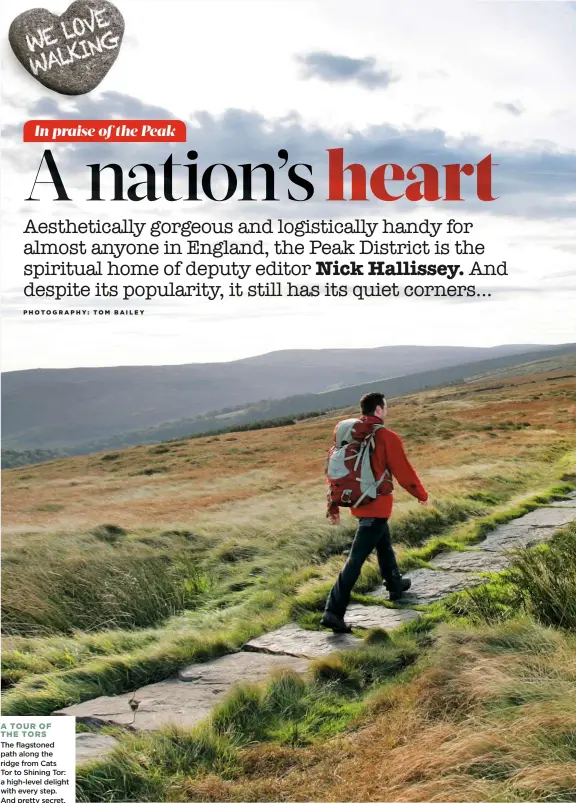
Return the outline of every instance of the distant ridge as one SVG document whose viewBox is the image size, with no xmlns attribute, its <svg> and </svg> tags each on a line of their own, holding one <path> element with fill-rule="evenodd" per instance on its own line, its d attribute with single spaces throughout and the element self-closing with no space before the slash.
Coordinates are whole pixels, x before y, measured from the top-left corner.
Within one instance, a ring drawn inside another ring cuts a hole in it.
<svg viewBox="0 0 576 803">
<path fill-rule="evenodd" d="M 235 426 L 355 405 L 362 394 L 376 388 L 382 390 L 388 397 L 392 397 L 465 380 L 512 366 L 518 366 L 535 361 L 541 361 L 576 353 L 576 343 L 508 355 L 399 376 L 372 379 L 368 382 L 353 384 L 338 389 L 318 393 L 296 394 L 280 399 L 270 399 L 240 406 L 236 410 L 216 411 L 204 415 L 163 422 L 153 427 L 133 429 L 102 438 L 91 439 L 61 445 L 60 450 L 69 454 L 79 454 L 185 437 Z M 5 450 L 15 448 L 4 443 Z"/>
<path fill-rule="evenodd" d="M 4 373 L 2 384 L 2 435 L 4 448 L 20 450 L 75 448 L 83 444 L 161 425 L 165 422 L 193 418 L 216 411 L 226 412 L 264 400 L 277 399 L 366 383 L 376 378 L 387 378 L 537 350 L 545 352 L 556 347 L 507 344 L 489 348 L 450 346 L 388 346 L 365 349 L 283 350 L 229 362 L 182 365 L 105 367 L 25 370 Z"/>
</svg>

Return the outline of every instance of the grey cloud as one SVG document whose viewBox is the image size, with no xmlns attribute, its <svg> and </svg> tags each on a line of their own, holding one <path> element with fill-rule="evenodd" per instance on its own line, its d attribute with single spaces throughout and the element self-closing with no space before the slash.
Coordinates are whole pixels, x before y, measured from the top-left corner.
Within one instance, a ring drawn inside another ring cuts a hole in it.
<svg viewBox="0 0 576 803">
<path fill-rule="evenodd" d="M 291 216 L 322 214 L 336 216 L 364 212 L 384 213 L 392 211 L 391 205 L 380 202 L 325 202 L 327 148 L 345 147 L 345 164 L 360 162 L 369 171 L 379 164 L 393 162 L 406 167 L 423 163 L 439 165 L 469 162 L 476 163 L 492 149 L 472 135 L 456 141 L 440 129 L 400 129 L 386 123 L 370 126 L 362 130 L 352 129 L 343 137 L 335 137 L 329 130 L 307 126 L 296 112 L 277 119 L 270 119 L 256 112 L 229 108 L 219 117 L 203 110 L 194 113 L 188 121 L 188 142 L 184 144 L 75 143 L 56 146 L 54 153 L 63 176 L 69 181 L 86 174 L 86 164 L 118 162 L 126 168 L 142 161 L 158 166 L 172 153 L 175 163 L 188 163 L 187 151 L 198 150 L 200 168 L 216 163 L 238 164 L 267 162 L 280 168 L 279 149 L 288 149 L 290 162 L 312 164 L 316 196 L 304 206 L 284 201 L 280 204 L 260 203 L 250 204 L 250 214 L 270 214 L 272 210 Z M 576 176 L 576 151 L 562 151 L 550 143 L 538 142 L 530 151 L 492 148 L 495 164 L 493 193 L 500 199 L 493 203 L 483 203 L 470 197 L 475 187 L 475 177 L 463 179 L 464 192 L 468 194 L 465 209 L 526 217 L 574 217 L 576 206 L 570 201 Z M 74 99 L 74 110 L 65 113 L 53 98 L 31 103 L 26 111 L 27 117 L 66 117 L 70 119 L 153 118 L 165 119 L 175 117 L 168 109 L 150 105 L 136 98 L 112 91 L 98 96 L 81 96 Z M 39 151 L 32 153 L 20 147 L 13 153 L 14 169 L 30 174 L 31 155 L 37 167 Z M 230 215 L 246 214 L 246 205 L 232 202 L 227 203 L 226 213 Z M 278 197 L 286 198 L 285 171 L 278 169 Z M 20 141 L 21 129 L 20 125 L 5 128 L 5 136 Z M 438 206 L 462 210 L 462 202 L 427 204 L 430 210 Z M 400 201 L 393 204 L 394 211 L 416 209 L 413 203 Z M 187 210 L 198 210 L 199 205 L 187 204 Z M 8 146 L 5 155 L 10 158 Z"/>
<path fill-rule="evenodd" d="M 58 118 L 65 115 L 66 119 L 101 119 L 94 115 L 100 115 L 102 119 L 118 117 L 120 119 L 164 119 L 171 118 L 175 116 L 165 108 L 145 103 L 137 98 L 117 92 L 106 92 L 99 96 L 85 95 L 72 99 L 68 99 L 68 103 L 76 102 L 76 108 L 69 108 L 65 113 L 56 98 L 50 97 L 45 97 L 35 102 L 29 110 L 33 115 Z M 22 128 L 18 126 L 18 132 Z"/>
<path fill-rule="evenodd" d="M 317 51 L 296 56 L 296 60 L 303 66 L 303 78 L 308 79 L 316 78 L 329 83 L 353 82 L 370 90 L 387 88 L 390 83 L 396 79 L 389 70 L 376 70 L 376 59 L 369 57 L 359 59 L 346 56 L 333 54 L 325 51 Z"/>
<path fill-rule="evenodd" d="M 495 102 L 495 107 L 510 114 L 514 116 L 521 116 L 524 112 L 524 110 L 520 103 L 504 102 Z"/>
</svg>

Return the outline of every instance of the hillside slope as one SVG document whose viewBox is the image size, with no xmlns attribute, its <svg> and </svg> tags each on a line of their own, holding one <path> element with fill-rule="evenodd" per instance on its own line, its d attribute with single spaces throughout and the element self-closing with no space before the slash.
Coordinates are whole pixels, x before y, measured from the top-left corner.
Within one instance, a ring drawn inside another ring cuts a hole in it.
<svg viewBox="0 0 576 803">
<path fill-rule="evenodd" d="M 214 510 L 217 519 L 229 513 L 242 520 L 251 520 L 255 509 L 266 511 L 266 519 L 290 507 L 293 493 L 305 494 L 304 516 L 318 514 L 324 493 L 323 465 L 335 421 L 341 416 L 358 410 L 356 406 L 302 421 L 293 426 L 139 446 L 111 452 L 61 459 L 38 465 L 4 471 L 4 532 L 79 532 L 109 521 L 128 529 L 186 528 L 205 511 Z M 565 357 L 553 371 L 500 378 L 496 383 L 490 375 L 478 381 L 401 397 L 391 402 L 388 425 L 406 438 L 408 448 L 435 494 L 481 490 L 501 493 L 503 483 L 511 488 L 537 454 L 560 453 L 574 435 L 575 370 L 571 357 Z"/>
<path fill-rule="evenodd" d="M 197 415 L 212 410 L 233 409 L 239 405 L 264 399 L 276 399 L 302 393 L 313 393 L 372 380 L 494 357 L 525 352 L 533 347 L 512 345 L 486 349 L 479 348 L 398 346 L 370 349 L 291 351 L 277 352 L 227 363 L 168 366 L 138 366 L 17 371 L 4 373 L 2 385 L 2 422 L 4 447 L 8 449 L 37 449 L 72 448 L 86 442 Z M 556 347 L 539 346 L 535 349 L 544 353 Z"/>
</svg>

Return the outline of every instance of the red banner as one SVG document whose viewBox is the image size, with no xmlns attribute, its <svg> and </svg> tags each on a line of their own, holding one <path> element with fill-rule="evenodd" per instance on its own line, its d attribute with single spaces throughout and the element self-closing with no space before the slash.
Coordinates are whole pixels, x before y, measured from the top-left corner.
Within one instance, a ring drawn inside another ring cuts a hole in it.
<svg viewBox="0 0 576 803">
<path fill-rule="evenodd" d="M 178 120 L 30 120 L 23 125 L 23 142 L 137 142 L 186 142 L 186 123 Z"/>
</svg>

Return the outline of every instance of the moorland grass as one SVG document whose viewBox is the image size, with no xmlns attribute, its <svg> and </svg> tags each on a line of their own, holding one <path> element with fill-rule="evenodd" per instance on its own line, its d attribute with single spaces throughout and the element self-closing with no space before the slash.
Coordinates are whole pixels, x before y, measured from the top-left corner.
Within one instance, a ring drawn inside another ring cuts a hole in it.
<svg viewBox="0 0 576 803">
<path fill-rule="evenodd" d="M 434 640 L 426 642 L 405 633 L 367 634 L 363 648 L 334 654 L 315 661 L 305 678 L 290 672 L 278 674 L 265 684 L 237 686 L 206 721 L 189 731 L 170 728 L 157 733 L 121 736 L 120 746 L 102 762 L 78 769 L 78 800 L 262 800 L 329 799 L 414 800 L 516 801 L 533 799 L 572 800 L 576 700 L 573 692 L 576 640 L 573 635 L 541 625 L 517 608 L 513 620 L 482 625 L 454 616 L 437 629 Z M 576 542 L 574 527 L 552 541 L 546 550 L 556 556 L 563 556 L 567 541 Z M 565 590 L 572 602 L 576 597 L 575 583 Z M 335 755 L 338 759 L 338 776 L 333 774 Z"/>
<path fill-rule="evenodd" d="M 293 619 L 306 627 L 316 628 L 330 585 L 317 579 L 310 555 L 317 552 L 322 538 L 321 530 L 316 529 L 308 540 L 302 532 L 289 550 L 280 556 L 286 567 L 282 569 L 271 567 L 258 584 L 231 596 L 237 602 L 219 607 L 221 601 L 231 602 L 229 591 L 217 593 L 190 619 L 186 613 L 180 626 L 161 628 L 133 632 L 133 648 L 122 650 L 122 631 L 112 631 L 108 654 L 92 655 L 95 636 L 77 635 L 71 639 L 38 639 L 32 645 L 19 638 L 4 654 L 5 684 L 16 684 L 4 692 L 2 708 L 5 714 L 48 714 L 57 709 L 101 695 L 119 694 L 174 675 L 181 666 L 238 650 L 246 640 Z M 447 523 L 449 537 L 436 539 L 417 550 L 406 549 L 400 552 L 400 562 L 404 569 L 416 560 L 423 562 L 443 550 L 472 543 L 489 529 L 537 506 L 531 499 L 489 517 L 479 518 L 476 505 L 473 521 L 451 527 Z M 374 560 L 365 565 L 354 596 L 357 601 L 364 601 L 361 595 L 381 581 Z M 565 483 L 539 494 L 540 503 L 565 495 L 573 486 Z M 429 630 L 439 617 L 430 615 L 414 632 Z M 324 530 L 330 543 L 334 533 L 326 526 Z M 449 511 L 460 510 L 458 504 L 448 507 Z"/>
<path fill-rule="evenodd" d="M 572 631 L 576 630 L 576 523 L 572 523 L 557 533 L 551 541 L 530 549 L 524 548 L 516 550 L 510 568 L 487 585 L 458 595 L 447 604 L 450 610 L 457 615 L 466 616 L 476 622 L 492 623 L 513 618 L 520 609 L 543 625 Z"/>
<path fill-rule="evenodd" d="M 514 586 L 521 598 L 526 611 L 542 624 L 569 630 L 576 631 L 576 523 L 555 536 L 551 545 L 545 544 L 533 550 L 522 549 L 514 562 L 508 581 Z"/>
<path fill-rule="evenodd" d="M 207 719 L 191 730 L 168 728 L 153 734 L 122 735 L 120 747 L 103 762 L 76 771 L 78 800 L 145 800 L 166 799 L 168 788 L 184 783 L 185 779 L 215 772 L 225 778 L 235 778 L 241 770 L 241 750 L 253 744 L 265 742 L 301 748 L 335 737 L 360 716 L 365 706 L 363 696 L 377 684 L 390 680 L 417 659 L 419 651 L 416 641 L 404 636 L 366 645 L 357 651 L 334 655 L 313 662 L 310 673 L 304 677 L 290 671 L 278 672 L 267 683 L 238 685 Z"/>
<path fill-rule="evenodd" d="M 41 554 L 36 554 L 23 582 L 19 562 L 8 561 L 3 566 L 2 630 L 7 635 L 73 634 L 76 630 L 88 632 L 109 629 L 132 629 L 150 627 L 185 609 L 194 608 L 210 588 L 210 577 L 200 568 L 190 552 L 174 552 L 170 554 L 136 554 L 134 550 L 120 549 L 109 555 L 82 554 L 74 552 L 56 565 Z"/>
</svg>

